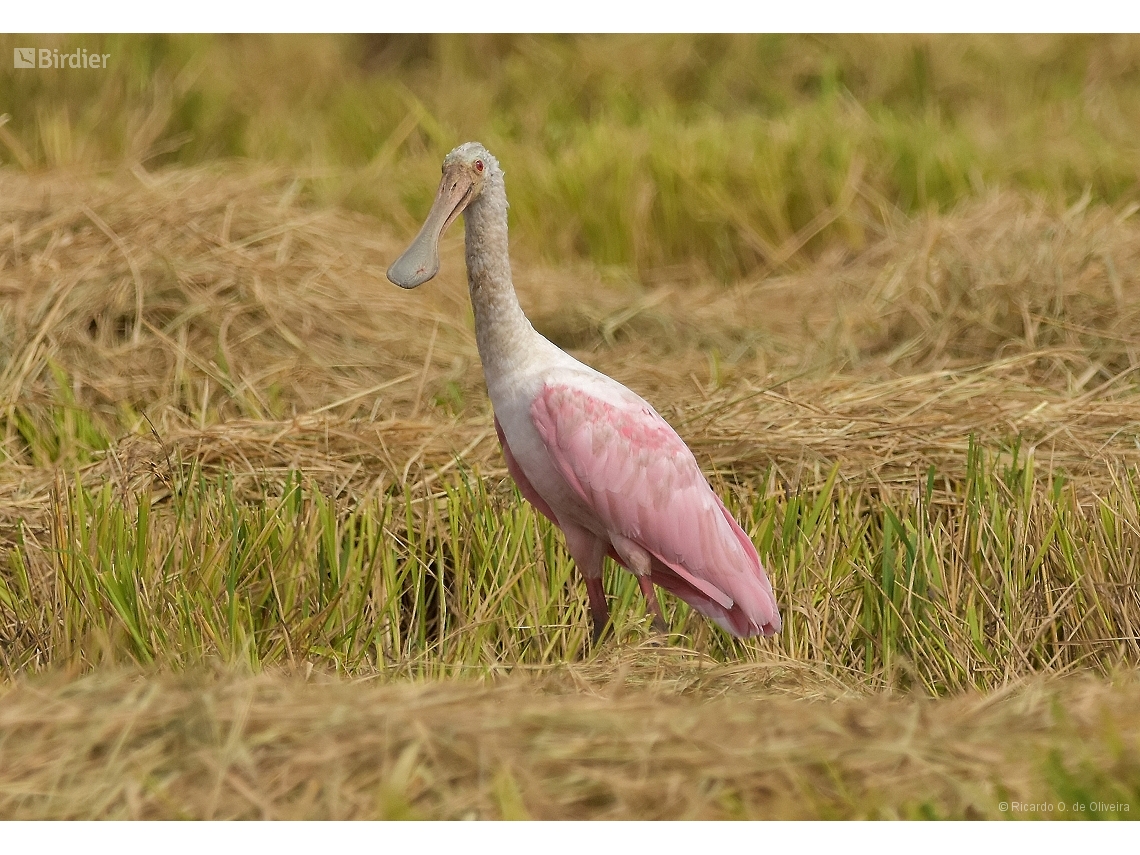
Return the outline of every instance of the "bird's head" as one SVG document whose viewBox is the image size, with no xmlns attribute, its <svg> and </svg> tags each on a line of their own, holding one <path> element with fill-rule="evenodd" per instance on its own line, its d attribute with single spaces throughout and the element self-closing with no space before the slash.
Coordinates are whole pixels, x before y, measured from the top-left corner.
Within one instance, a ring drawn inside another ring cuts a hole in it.
<svg viewBox="0 0 1140 855">
<path fill-rule="evenodd" d="M 457 147 L 445 157 L 442 168 L 443 176 L 433 205 L 420 231 L 409 247 L 388 269 L 387 276 L 393 283 L 407 289 L 415 288 L 434 277 L 439 270 L 439 241 L 444 231 L 466 208 L 480 196 L 489 175 L 498 171 L 498 163 L 482 144 L 475 142 L 468 142 Z"/>
</svg>

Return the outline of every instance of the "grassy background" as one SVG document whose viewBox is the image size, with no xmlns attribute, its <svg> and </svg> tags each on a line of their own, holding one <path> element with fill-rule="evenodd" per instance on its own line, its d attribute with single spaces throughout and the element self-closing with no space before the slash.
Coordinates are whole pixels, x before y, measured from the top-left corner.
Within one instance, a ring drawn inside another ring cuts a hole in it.
<svg viewBox="0 0 1140 855">
<path fill-rule="evenodd" d="M 597 264 L 635 266 L 642 276 L 661 266 L 693 264 L 726 279 L 774 268 L 836 242 L 856 251 L 883 229 L 893 211 L 943 210 L 989 186 L 1040 190 L 1074 201 L 1087 191 L 1099 202 L 1134 201 L 1140 153 L 1133 129 L 1140 123 L 1140 51 L 1132 37 L 791 37 L 787 36 L 553 37 L 510 36 L 228 37 L 7 37 L 1 47 L 6 57 L 21 38 L 64 51 L 82 46 L 115 57 L 107 72 L 42 71 L 0 74 L 0 102 L 11 115 L 9 156 L 27 167 L 139 161 L 149 168 L 234 157 L 288 164 L 312 175 L 307 193 L 405 227 L 426 210 L 432 191 L 423 180 L 458 139 L 479 138 L 509 164 L 515 242 L 558 262 L 585 256 Z"/>
<path fill-rule="evenodd" d="M 0 803 L 8 816 L 1001 816 L 1000 800 L 1109 804 L 1054 815 L 1127 817 L 1140 809 L 1133 675 L 1140 658 L 1140 442 L 1137 168 L 1138 44 L 1133 38 L 721 37 L 43 37 L 6 38 L 0 57 L 25 44 L 111 53 L 109 71 L 0 70 L 0 417 L 4 457 L 0 486 Z M 613 644 L 589 651 L 585 593 L 555 531 L 523 503 L 502 468 L 475 348 L 458 229 L 446 238 L 440 279 L 410 295 L 382 279 L 430 203 L 442 154 L 467 137 L 491 146 L 508 172 L 515 275 L 523 305 L 544 335 L 647 396 L 687 440 L 768 565 L 787 624 L 776 640 L 734 642 L 667 596 L 668 642 L 651 638 L 632 577 L 607 575 L 617 625 Z M 717 720 L 759 734 L 743 767 L 702 736 Z M 416 711 L 469 703 L 464 727 Z M 327 747 L 308 755 L 292 732 L 322 733 Z M 683 782 L 692 797 L 663 796 L 657 778 Z M 618 757 L 600 773 L 589 757 Z M 550 709 L 574 724 L 561 734 Z"/>
</svg>

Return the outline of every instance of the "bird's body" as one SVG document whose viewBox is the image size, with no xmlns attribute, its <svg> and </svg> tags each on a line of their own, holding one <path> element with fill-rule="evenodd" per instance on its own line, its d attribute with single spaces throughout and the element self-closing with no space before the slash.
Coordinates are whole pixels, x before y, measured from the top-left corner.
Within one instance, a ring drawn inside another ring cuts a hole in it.
<svg viewBox="0 0 1140 855">
<path fill-rule="evenodd" d="M 417 239 L 389 270 L 389 279 L 404 287 L 416 287 L 438 271 L 438 237 L 461 210 L 464 214 L 467 269 L 479 350 L 498 433 L 509 470 L 524 497 L 563 531 L 569 551 L 586 580 L 597 639 L 609 617 L 601 582 L 603 560 L 607 554 L 637 576 L 659 629 L 664 628 L 653 584 L 666 588 L 737 637 L 777 633 L 782 623 L 770 584 L 752 543 L 709 486 L 689 448 L 653 408 L 629 389 L 568 355 L 535 331 L 523 313 L 512 286 L 507 243 L 507 204 L 503 175 L 494 158 L 478 143 L 466 143 L 447 156 L 438 198 Z"/>
</svg>

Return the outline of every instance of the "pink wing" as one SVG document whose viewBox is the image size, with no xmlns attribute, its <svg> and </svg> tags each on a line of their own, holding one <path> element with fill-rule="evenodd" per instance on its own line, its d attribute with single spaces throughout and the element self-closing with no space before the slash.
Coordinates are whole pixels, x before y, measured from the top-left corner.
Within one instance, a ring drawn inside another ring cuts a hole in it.
<svg viewBox="0 0 1140 855">
<path fill-rule="evenodd" d="M 773 635 L 782 624 L 771 586 L 754 546 L 708 484 L 690 450 L 670 426 L 648 404 L 623 387 L 607 385 L 591 395 L 586 382 L 580 385 L 546 384 L 531 405 L 531 417 L 558 471 L 610 532 L 630 539 L 653 557 L 651 574 L 654 582 L 673 593 L 736 636 Z M 609 554 L 620 562 L 612 548 Z"/>
</svg>

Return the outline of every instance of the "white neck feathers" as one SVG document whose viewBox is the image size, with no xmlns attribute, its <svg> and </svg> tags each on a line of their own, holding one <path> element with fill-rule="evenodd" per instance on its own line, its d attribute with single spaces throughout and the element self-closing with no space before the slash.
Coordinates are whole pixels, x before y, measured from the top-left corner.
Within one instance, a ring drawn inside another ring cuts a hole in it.
<svg viewBox="0 0 1140 855">
<path fill-rule="evenodd" d="M 503 174 L 496 166 L 490 169 L 479 197 L 468 206 L 464 213 L 466 261 L 470 294 L 474 312 L 478 350 L 487 376 L 527 355 L 532 337 L 537 335 L 519 305 L 512 281 L 508 246 L 507 201 Z"/>
</svg>

